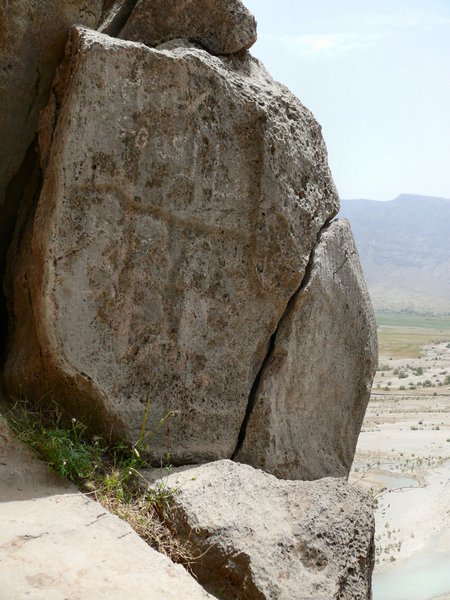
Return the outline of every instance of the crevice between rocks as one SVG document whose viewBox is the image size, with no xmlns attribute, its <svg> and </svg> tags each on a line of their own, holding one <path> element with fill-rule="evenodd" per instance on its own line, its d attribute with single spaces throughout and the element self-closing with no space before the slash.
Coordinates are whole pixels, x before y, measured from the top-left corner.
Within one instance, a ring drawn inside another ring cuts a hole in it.
<svg viewBox="0 0 450 600">
<path fill-rule="evenodd" d="M 243 445 L 246 435 L 248 425 L 250 421 L 263 375 L 271 360 L 276 344 L 276 339 L 281 325 L 290 313 L 293 305 L 296 301 L 298 297 L 307 286 L 311 278 L 314 261 L 315 252 L 320 242 L 321 237 L 328 228 L 333 220 L 335 215 L 331 215 L 325 222 L 317 234 L 316 241 L 310 253 L 304 275 L 300 284 L 289 300 L 284 311 L 279 320 L 275 329 L 270 338 L 267 351 L 260 368 L 255 378 L 250 391 L 245 415 L 241 425 L 236 446 L 230 460 L 235 460 Z"/>
<path fill-rule="evenodd" d="M 0 292 L 0 369 L 3 369 L 6 358 L 8 333 L 10 329 L 10 322 L 11 316 L 8 310 L 8 299 L 11 283 L 8 279 L 10 275 L 7 262 L 10 260 L 11 248 L 17 235 L 17 229 L 20 219 L 20 214 L 23 208 L 24 197 L 30 194 L 35 195 L 37 169 L 39 169 L 39 156 L 37 140 L 37 135 L 28 148 L 24 159 L 19 169 L 8 185 L 5 196 L 5 202 L 2 221 L 0 225 L 0 281 L 1 285 Z"/>
<path fill-rule="evenodd" d="M 121 31 L 125 26 L 135 7 L 138 0 L 121 0 L 111 3 L 104 3 L 104 9 L 98 25 L 97 30 L 112 37 L 118 37 Z"/>
</svg>

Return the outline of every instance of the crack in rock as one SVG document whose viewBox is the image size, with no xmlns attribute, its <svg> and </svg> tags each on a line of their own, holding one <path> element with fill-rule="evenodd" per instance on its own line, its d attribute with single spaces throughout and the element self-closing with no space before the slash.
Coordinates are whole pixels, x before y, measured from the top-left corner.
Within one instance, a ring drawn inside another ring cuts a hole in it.
<svg viewBox="0 0 450 600">
<path fill-rule="evenodd" d="M 95 519 L 90 522 L 86 524 L 86 528 L 87 527 L 91 526 L 97 523 L 99 519 L 107 515 L 109 513 L 105 512 L 103 512 L 98 515 L 97 515 Z"/>
<path fill-rule="evenodd" d="M 49 532 L 42 532 L 41 534 L 35 535 L 27 534 L 18 536 L 11 541 L 7 543 L 2 545 L 1 548 L 6 548 L 19 549 L 28 542 L 38 539 L 46 535 L 49 535 Z"/>
<path fill-rule="evenodd" d="M 337 269 L 333 272 L 333 276 L 336 276 L 341 270 L 343 268 L 350 258 L 356 254 L 356 251 L 353 251 L 345 250 L 345 257 L 344 259 Z"/>
<path fill-rule="evenodd" d="M 137 0 L 119 0 L 114 2 L 111 7 L 103 12 L 97 29 L 100 32 L 114 37 L 118 37 L 121 31 L 125 26 L 133 11 L 137 3 Z"/>
<path fill-rule="evenodd" d="M 317 235 L 316 241 L 310 253 L 303 278 L 299 286 L 289 300 L 283 313 L 280 318 L 276 327 L 270 338 L 267 351 L 260 368 L 255 378 L 250 391 L 245 415 L 238 435 L 238 440 L 234 451 L 230 460 L 236 460 L 236 457 L 241 449 L 245 439 L 247 429 L 254 407 L 261 380 L 272 357 L 275 348 L 278 331 L 285 318 L 289 313 L 298 296 L 305 288 L 308 284 L 311 278 L 315 252 L 320 242 L 321 237 L 324 231 L 328 228 L 334 217 L 329 217 L 319 231 Z M 344 264 L 349 259 L 348 255 Z M 342 264 L 336 272 L 343 266 Z"/>
</svg>

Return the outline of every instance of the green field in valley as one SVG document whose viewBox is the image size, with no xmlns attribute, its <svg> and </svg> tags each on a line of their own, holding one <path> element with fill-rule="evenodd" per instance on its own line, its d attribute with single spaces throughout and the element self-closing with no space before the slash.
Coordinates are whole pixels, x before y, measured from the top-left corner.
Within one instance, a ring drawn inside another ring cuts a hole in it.
<svg viewBox="0 0 450 600">
<path fill-rule="evenodd" d="M 450 317 L 432 317 L 419 315 L 386 313 L 376 313 L 378 332 L 379 354 L 385 356 L 412 358 L 417 358 L 420 354 L 420 346 L 440 342 L 446 341 L 450 342 Z"/>
</svg>

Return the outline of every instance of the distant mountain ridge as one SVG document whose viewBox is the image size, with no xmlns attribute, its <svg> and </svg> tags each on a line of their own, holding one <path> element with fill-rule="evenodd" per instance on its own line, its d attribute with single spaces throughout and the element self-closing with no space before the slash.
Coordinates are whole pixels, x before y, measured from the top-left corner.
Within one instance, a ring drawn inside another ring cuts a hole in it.
<svg viewBox="0 0 450 600">
<path fill-rule="evenodd" d="M 379 310 L 407 311 L 425 313 L 450 314 L 450 199 L 403 194 L 393 200 L 384 202 L 369 200 L 342 200 L 339 216 L 349 219 L 357 245 L 366 279 L 375 308 Z"/>
</svg>

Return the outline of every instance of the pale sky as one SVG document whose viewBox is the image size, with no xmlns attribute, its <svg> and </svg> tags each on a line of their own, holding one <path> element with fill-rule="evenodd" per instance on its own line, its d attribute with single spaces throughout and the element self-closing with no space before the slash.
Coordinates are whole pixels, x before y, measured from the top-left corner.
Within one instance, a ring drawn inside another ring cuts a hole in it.
<svg viewBox="0 0 450 600">
<path fill-rule="evenodd" d="M 402 193 L 430 195 L 450 198 L 450 0 L 242 0 L 257 18 L 259 38 L 251 52 L 263 61 L 274 78 L 287 85 L 314 114 L 321 124 L 328 148 L 330 164 L 341 198 L 391 199 Z"/>
</svg>

